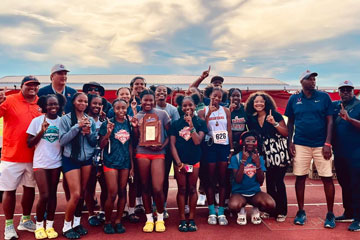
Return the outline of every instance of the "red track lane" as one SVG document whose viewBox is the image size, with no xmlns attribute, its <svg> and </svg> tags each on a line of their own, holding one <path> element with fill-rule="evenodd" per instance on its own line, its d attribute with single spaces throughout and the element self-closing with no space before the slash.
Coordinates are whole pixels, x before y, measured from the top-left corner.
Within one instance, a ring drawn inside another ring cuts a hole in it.
<svg viewBox="0 0 360 240">
<path fill-rule="evenodd" d="M 263 240 L 270 239 L 327 239 L 360 239 L 360 233 L 349 232 L 347 229 L 349 223 L 337 223 L 336 229 L 324 229 L 323 226 L 325 216 L 327 211 L 326 207 L 324 194 L 321 180 L 307 180 L 307 184 L 305 196 L 305 208 L 308 219 L 307 223 L 303 226 L 296 226 L 292 223 L 297 210 L 294 186 L 294 177 L 288 176 L 286 180 L 288 199 L 288 217 L 285 223 L 278 223 L 273 219 L 265 219 L 261 225 L 252 225 L 249 220 L 251 208 L 247 208 L 248 214 L 248 224 L 245 226 L 240 226 L 236 224 L 236 217 L 228 217 L 229 222 L 229 226 L 211 226 L 207 224 L 207 209 L 203 207 L 198 209 L 197 213 L 196 222 L 199 228 L 197 232 L 191 233 L 180 233 L 177 229 L 178 221 L 178 214 L 176 208 L 176 182 L 172 178 L 170 181 L 170 187 L 168 205 L 170 217 L 166 222 L 167 229 L 165 233 L 143 233 L 142 228 L 146 218 L 142 215 L 140 224 L 131 224 L 126 220 L 122 221 L 126 229 L 126 233 L 122 234 L 107 235 L 103 233 L 102 227 L 90 227 L 87 222 L 87 214 L 83 214 L 82 224 L 89 230 L 89 234 L 81 239 L 98 239 L 105 238 L 109 240 L 122 238 L 134 240 L 138 239 L 145 240 L 164 239 L 189 240 L 189 238 L 198 239 L 237 239 L 259 239 Z M 64 220 L 65 200 L 61 184 L 59 184 L 58 204 L 54 227 L 60 234 Z M 341 193 L 341 189 L 336 180 L 336 191 L 334 211 L 335 215 L 342 214 Z M 21 210 L 20 202 L 21 194 L 18 194 L 14 221 L 16 226 L 20 218 Z M 3 210 L 1 205 L 0 214 L 0 237 L 3 238 L 3 233 L 5 218 L 3 214 Z M 35 239 L 33 233 L 18 231 L 19 239 Z M 65 239 L 62 236 L 57 239 Z M 18 193 L 22 192 L 20 187 Z M 33 212 L 35 211 L 35 207 L 33 207 Z"/>
</svg>

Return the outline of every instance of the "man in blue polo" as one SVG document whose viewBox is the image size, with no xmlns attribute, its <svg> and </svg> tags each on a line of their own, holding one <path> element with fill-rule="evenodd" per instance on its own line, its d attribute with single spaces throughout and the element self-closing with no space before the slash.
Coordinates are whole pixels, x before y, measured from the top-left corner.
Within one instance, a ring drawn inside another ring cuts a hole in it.
<svg viewBox="0 0 360 240">
<path fill-rule="evenodd" d="M 324 228 L 335 228 L 335 217 L 333 213 L 333 208 L 335 192 L 332 176 L 331 147 L 331 141 L 333 121 L 333 108 L 331 99 L 327 93 L 315 90 L 316 80 L 317 73 L 308 70 L 301 75 L 300 82 L 302 86 L 302 92 L 292 95 L 289 100 L 286 109 L 285 114 L 288 118 L 288 124 L 289 138 L 288 140 L 290 153 L 293 158 L 293 172 L 296 177 L 295 187 L 298 206 L 298 211 L 294 220 L 294 224 L 304 225 L 306 220 L 306 215 L 304 209 L 304 201 L 305 183 L 310 167 L 312 158 L 324 185 L 328 212 L 325 219 Z M 295 126 L 295 133 L 293 137 L 294 130 Z"/>
<path fill-rule="evenodd" d="M 50 77 L 51 81 L 51 84 L 40 89 L 39 90 L 38 95 L 39 97 L 43 95 L 60 93 L 61 94 L 66 98 L 67 102 L 64 108 L 64 112 L 67 113 L 71 111 L 71 101 L 72 97 L 77 91 L 74 89 L 70 87 L 66 86 L 67 78 L 67 73 L 70 71 L 62 64 L 55 64 L 51 69 L 51 73 Z M 63 114 L 60 109 L 58 113 L 59 117 Z"/>
<path fill-rule="evenodd" d="M 354 222 L 347 228 L 351 231 L 360 231 L 360 149 L 360 100 L 354 96 L 354 87 L 351 81 L 346 80 L 341 82 L 339 85 L 339 93 L 341 100 L 333 102 L 334 108 L 334 124 L 333 141 L 334 161 L 338 180 L 340 185 L 341 185 L 344 211 L 343 215 L 339 216 L 334 219 L 338 222 Z"/>
</svg>

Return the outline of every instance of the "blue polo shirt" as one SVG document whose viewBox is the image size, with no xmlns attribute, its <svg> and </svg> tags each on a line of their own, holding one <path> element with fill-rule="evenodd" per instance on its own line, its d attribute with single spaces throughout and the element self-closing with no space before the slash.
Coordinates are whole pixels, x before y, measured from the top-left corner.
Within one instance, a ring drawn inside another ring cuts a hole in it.
<svg viewBox="0 0 360 240">
<path fill-rule="evenodd" d="M 286 108 L 285 115 L 290 118 L 294 118 L 295 131 L 294 140 L 293 139 L 294 144 L 306 146 L 311 147 L 322 147 L 326 141 L 327 133 L 327 123 L 326 116 L 333 116 L 333 107 L 332 102 L 328 94 L 320 91 L 315 90 L 310 98 L 307 98 L 302 91 L 298 94 L 292 95 L 289 100 Z"/>
<path fill-rule="evenodd" d="M 333 101 L 334 111 L 334 127 L 333 144 L 333 148 L 335 159 L 338 157 L 343 158 L 349 161 L 350 166 L 360 167 L 360 130 L 347 121 L 338 116 L 341 108 L 340 101 Z M 345 108 L 348 112 L 348 114 L 352 119 L 360 120 L 360 100 L 354 97 Z M 349 109 L 350 105 L 354 104 L 355 103 L 354 107 Z"/>
<path fill-rule="evenodd" d="M 71 104 L 72 97 L 76 92 L 77 94 L 77 90 L 67 86 L 65 86 L 64 96 L 66 99 L 66 104 L 64 108 L 64 111 L 66 114 L 70 112 L 72 107 L 72 102 Z M 38 95 L 39 97 L 45 95 L 52 94 L 56 94 L 56 93 L 53 89 L 51 84 L 49 85 L 44 87 L 40 89 L 39 88 Z M 59 110 L 58 115 L 61 116 L 62 116 L 62 114 Z"/>
</svg>

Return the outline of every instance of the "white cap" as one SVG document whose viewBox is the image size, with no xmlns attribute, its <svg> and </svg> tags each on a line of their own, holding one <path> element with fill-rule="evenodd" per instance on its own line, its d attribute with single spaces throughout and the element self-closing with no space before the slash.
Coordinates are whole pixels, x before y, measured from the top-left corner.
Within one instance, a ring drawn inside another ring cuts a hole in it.
<svg viewBox="0 0 360 240">
<path fill-rule="evenodd" d="M 55 64 L 51 69 L 51 75 L 56 72 L 63 71 L 69 72 L 69 70 L 62 64 Z"/>
<path fill-rule="evenodd" d="M 310 71 L 311 70 L 308 70 L 306 71 L 300 75 L 300 81 L 304 79 L 308 79 L 311 75 L 318 76 L 318 73 Z"/>
<path fill-rule="evenodd" d="M 350 87 L 354 88 L 354 87 L 353 83 L 349 80 L 344 80 L 346 81 L 341 81 L 339 84 L 338 88 L 345 87 Z"/>
</svg>

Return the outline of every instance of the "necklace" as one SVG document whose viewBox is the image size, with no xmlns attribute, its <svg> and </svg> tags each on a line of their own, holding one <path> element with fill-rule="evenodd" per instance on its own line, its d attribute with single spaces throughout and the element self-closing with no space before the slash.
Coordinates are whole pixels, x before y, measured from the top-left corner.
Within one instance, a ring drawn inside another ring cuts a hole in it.
<svg viewBox="0 0 360 240">
<path fill-rule="evenodd" d="M 218 120 L 219 118 L 219 114 L 220 106 L 219 109 L 216 111 L 218 112 L 216 120 L 215 126 L 219 126 Z"/>
</svg>

